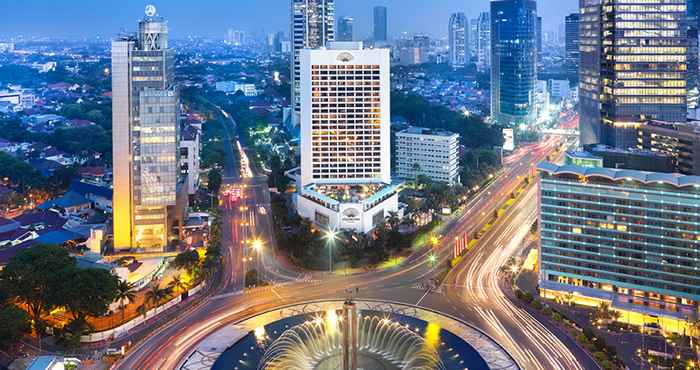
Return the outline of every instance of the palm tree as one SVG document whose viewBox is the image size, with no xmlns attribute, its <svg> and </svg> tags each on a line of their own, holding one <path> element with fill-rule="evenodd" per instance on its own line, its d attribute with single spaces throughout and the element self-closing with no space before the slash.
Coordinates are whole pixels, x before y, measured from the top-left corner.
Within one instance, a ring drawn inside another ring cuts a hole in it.
<svg viewBox="0 0 700 370">
<path fill-rule="evenodd" d="M 122 313 L 122 323 L 125 318 L 125 306 L 133 302 L 136 296 L 136 289 L 134 284 L 129 282 L 125 280 L 120 280 L 117 286 L 117 290 L 115 300 L 119 301 L 120 309 Z"/>
<path fill-rule="evenodd" d="M 185 292 L 189 286 L 189 284 L 183 280 L 182 279 L 180 275 L 175 275 L 171 281 L 169 282 L 168 287 L 171 291 L 176 292 Z"/>
<path fill-rule="evenodd" d="M 166 288 L 167 289 L 161 289 L 158 285 L 154 285 L 150 290 L 146 292 L 145 299 L 146 305 L 152 304 L 156 308 L 162 301 L 168 298 L 170 294 L 170 290 Z"/>
</svg>

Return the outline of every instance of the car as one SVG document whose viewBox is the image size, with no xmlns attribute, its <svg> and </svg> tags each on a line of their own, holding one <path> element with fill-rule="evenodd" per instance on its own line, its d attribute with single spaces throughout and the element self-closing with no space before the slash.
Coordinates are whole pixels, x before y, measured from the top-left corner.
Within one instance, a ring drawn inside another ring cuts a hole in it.
<svg viewBox="0 0 700 370">
<path fill-rule="evenodd" d="M 31 240 L 33 240 L 39 237 L 37 233 L 33 231 L 29 231 L 29 232 L 23 234 L 19 237 L 13 240 L 11 243 L 12 246 L 15 246 Z"/>
</svg>

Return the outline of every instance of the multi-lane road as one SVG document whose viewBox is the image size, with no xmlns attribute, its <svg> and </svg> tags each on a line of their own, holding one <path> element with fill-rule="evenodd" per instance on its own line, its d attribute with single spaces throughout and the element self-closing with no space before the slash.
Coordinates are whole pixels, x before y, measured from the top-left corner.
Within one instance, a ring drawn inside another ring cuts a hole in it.
<svg viewBox="0 0 700 370">
<path fill-rule="evenodd" d="M 223 202 L 224 233 L 225 281 L 223 288 L 204 298 L 204 302 L 170 322 L 152 331 L 147 337 L 136 344 L 117 365 L 117 369 L 175 369 L 185 356 L 189 355 L 201 340 L 219 328 L 281 305 L 313 300 L 344 297 L 348 288 L 356 288 L 360 298 L 375 298 L 420 305 L 459 317 L 488 333 L 506 348 L 523 369 L 595 369 L 596 365 L 585 353 L 556 328 L 541 323 L 504 294 L 499 268 L 511 256 L 520 252 L 523 246 L 522 242 L 536 216 L 536 187 L 531 183 L 518 199 L 479 240 L 477 244 L 448 275 L 443 285 L 437 289 L 423 288 L 427 283 L 452 255 L 452 241 L 454 237 L 472 233 L 491 220 L 494 213 L 531 172 L 534 165 L 558 147 L 558 140 L 552 138 L 542 143 L 520 150 L 506 160 L 504 171 L 488 186 L 480 191 L 464 208 L 461 216 L 446 226 L 442 239 L 444 243 L 433 250 L 418 251 L 400 266 L 385 270 L 349 276 L 323 275 L 321 281 L 298 280 L 295 272 L 287 271 L 276 263 L 269 208 L 269 195 L 263 177 L 238 178 L 238 172 L 227 172 L 225 179 L 228 184 L 242 188 L 244 198 L 237 203 Z M 253 263 L 267 273 L 267 277 L 280 282 L 272 286 L 242 292 L 245 263 Z M 247 243 L 252 237 L 264 240 L 263 259 L 251 261 Z M 431 264 L 426 256 L 430 253 L 437 255 L 440 262 Z M 231 146 L 235 150 L 234 139 L 230 136 Z"/>
</svg>

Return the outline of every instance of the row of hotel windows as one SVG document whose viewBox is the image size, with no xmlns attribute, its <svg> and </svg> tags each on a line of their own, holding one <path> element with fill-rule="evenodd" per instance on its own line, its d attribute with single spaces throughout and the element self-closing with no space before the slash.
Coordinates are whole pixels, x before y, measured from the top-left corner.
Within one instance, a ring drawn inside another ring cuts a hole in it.
<svg viewBox="0 0 700 370">
<path fill-rule="evenodd" d="M 621 273 L 620 269 L 629 268 L 629 271 L 639 271 L 636 269 L 641 269 L 660 273 L 677 274 L 683 275 L 689 278 L 687 283 L 691 284 L 700 283 L 700 271 L 696 270 L 693 262 L 680 259 L 667 258 L 650 258 L 650 256 L 637 256 L 621 252 L 614 255 L 605 255 L 589 253 L 579 250 L 564 250 L 556 248 L 550 248 L 542 246 L 542 253 L 547 256 L 546 260 L 550 261 L 557 258 L 552 255 L 564 257 L 570 261 L 574 259 L 578 262 L 588 264 L 594 268 L 612 265 L 619 266 L 617 271 Z M 630 272 L 631 276 L 637 274 Z"/>
<path fill-rule="evenodd" d="M 548 256 L 542 260 L 542 269 L 593 277 L 594 278 L 602 279 L 652 288 L 659 289 L 663 289 L 697 295 L 700 295 L 700 286 L 696 280 L 664 275 L 664 280 L 657 276 L 650 276 L 650 271 L 638 271 L 624 268 L 612 269 L 592 263 L 585 263 L 569 261 L 564 258 L 553 258 Z M 692 288 L 685 285 L 695 285 Z M 658 275 L 663 275 L 659 271 Z"/>
<path fill-rule="evenodd" d="M 616 241 L 605 244 L 593 243 L 590 241 L 597 241 L 584 238 L 576 237 L 573 238 L 569 235 L 561 235 L 557 233 L 546 230 L 542 232 L 542 246 L 545 247 L 566 249 L 571 251 L 586 252 L 590 254 L 616 256 L 640 259 L 651 259 L 656 261 L 660 261 L 664 259 L 684 261 L 685 265 L 694 267 L 700 252 L 690 249 L 669 248 L 663 246 L 653 245 L 631 244 L 627 242 Z"/>
<path fill-rule="evenodd" d="M 653 219 L 648 216 L 630 217 L 626 215 L 620 214 L 613 215 L 598 213 L 585 212 L 573 210 L 565 210 L 542 206 L 542 217 L 544 221 L 560 222 L 589 227 L 599 227 L 603 229 L 615 229 L 621 232 L 641 232 L 648 228 L 663 228 L 674 231 L 679 231 L 683 230 L 697 232 L 699 229 L 696 223 L 689 221 L 681 222 L 665 221 L 667 218 L 659 218 Z M 700 240 L 700 238 L 691 238 Z"/>
<path fill-rule="evenodd" d="M 320 119 L 321 120 L 327 120 L 331 119 L 335 120 L 344 119 L 367 119 L 365 120 L 373 119 L 377 119 L 377 120 L 381 119 L 381 114 L 374 114 L 380 112 L 375 112 L 371 113 L 367 113 L 353 114 L 352 113 L 338 114 L 312 114 L 312 120 L 317 120 L 312 123 L 321 123 Z"/>
<path fill-rule="evenodd" d="M 598 241 L 598 243 L 611 244 L 620 243 L 628 246 L 631 244 L 637 245 L 648 244 L 655 244 L 663 248 L 684 248 L 690 250 L 696 249 L 698 245 L 697 235 L 689 233 L 680 233 L 660 232 L 653 230 L 643 229 L 635 233 L 616 231 L 618 230 L 605 230 L 598 228 L 577 227 L 582 225 L 555 225 L 550 223 L 542 227 L 558 236 L 564 236 L 573 240 L 587 242 Z"/>
<path fill-rule="evenodd" d="M 333 70 L 337 69 L 339 70 L 346 69 L 350 70 L 357 69 L 378 69 L 381 67 L 378 65 L 336 65 L 332 64 L 334 65 L 312 65 L 312 70 L 322 70 L 324 69 L 329 70 Z"/>
<path fill-rule="evenodd" d="M 370 102 L 374 102 L 378 103 L 382 101 L 377 97 L 379 97 L 379 93 L 371 93 L 373 97 L 361 96 L 356 96 L 340 98 L 334 98 L 336 97 L 328 98 L 312 98 L 312 103 L 331 102 L 336 102 L 355 103 Z"/>
<path fill-rule="evenodd" d="M 579 208 L 631 214 L 633 215 L 638 214 L 650 216 L 650 213 L 639 213 L 639 209 L 646 207 L 651 211 L 655 210 L 662 211 L 681 212 L 690 214 L 692 222 L 700 222 L 700 201 L 696 206 L 675 204 L 670 202 L 682 202 L 680 201 L 692 202 L 692 200 L 684 197 L 674 200 L 668 198 L 661 201 L 647 200 L 634 200 L 626 199 L 629 195 L 620 191 L 619 196 L 610 196 L 581 193 L 550 191 L 552 190 L 542 190 L 542 197 L 548 200 L 545 204 L 557 204 L 562 205 L 562 200 L 569 199 L 575 202 L 564 202 L 564 205 Z M 656 213 L 654 217 L 667 218 L 671 215 L 663 213 Z M 591 202 L 598 203 L 597 205 L 589 205 L 581 204 L 575 201 Z M 633 206 L 634 210 L 622 209 Z M 683 220 L 686 218 L 677 218 Z"/>
<path fill-rule="evenodd" d="M 352 113 L 354 112 L 361 113 L 376 111 L 382 106 L 378 103 L 366 102 L 368 103 L 356 103 L 352 104 L 340 103 L 319 103 L 313 104 L 313 113 L 345 112 Z"/>
<path fill-rule="evenodd" d="M 552 236 L 567 238 L 573 241 L 577 241 L 596 244 L 615 245 L 618 243 L 622 246 L 633 249 L 644 248 L 643 245 L 653 244 L 663 249 L 668 248 L 683 248 L 689 250 L 697 249 L 698 245 L 698 241 L 697 236 L 689 233 L 685 234 L 661 233 L 654 230 L 643 230 L 636 233 L 631 233 L 614 230 L 604 230 L 596 228 L 577 227 L 583 225 L 556 225 L 549 223 L 542 227 Z"/>
</svg>

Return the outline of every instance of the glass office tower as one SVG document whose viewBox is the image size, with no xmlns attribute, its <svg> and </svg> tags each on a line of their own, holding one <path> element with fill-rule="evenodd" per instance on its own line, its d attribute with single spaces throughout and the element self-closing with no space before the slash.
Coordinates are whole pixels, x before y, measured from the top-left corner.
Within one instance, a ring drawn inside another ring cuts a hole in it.
<svg viewBox="0 0 700 370">
<path fill-rule="evenodd" d="M 387 7 L 383 6 L 375 6 L 373 10 L 373 31 L 374 41 L 380 43 L 386 43 L 388 40 L 388 14 Z"/>
<path fill-rule="evenodd" d="M 534 96 L 535 92 L 537 53 L 536 27 L 537 25 L 536 4 L 535 0 L 496 0 L 491 2 L 491 107 L 491 115 L 494 122 L 510 126 L 533 121 L 536 113 Z"/>
<path fill-rule="evenodd" d="M 642 2 L 630 0 L 581 0 L 580 38 L 581 48 L 580 82 L 581 114 L 581 144 L 601 143 L 625 149 L 636 145 L 636 129 L 641 122 L 650 119 L 672 121 L 684 121 L 687 114 L 687 74 L 688 32 L 686 22 L 686 0 L 653 0 Z"/>
<path fill-rule="evenodd" d="M 179 180 L 179 95 L 173 79 L 173 51 L 168 48 L 168 24 L 151 10 L 139 24 L 138 36 L 121 37 L 112 42 L 113 143 L 113 156 L 114 192 L 113 201 L 114 219 L 114 249 L 140 248 L 147 250 L 161 250 L 167 246 L 174 221 L 183 219 L 176 209 Z"/>
<path fill-rule="evenodd" d="M 458 12 L 460 13 L 453 13 L 450 18 L 448 30 L 449 48 L 449 62 L 452 67 L 464 67 L 469 61 L 469 54 L 468 49 L 469 39 L 468 30 L 469 28 L 467 19 L 464 13 Z"/>
<path fill-rule="evenodd" d="M 567 74 L 570 79 L 578 80 L 579 58 L 579 31 L 580 23 L 579 25 L 580 13 L 573 13 L 565 17 L 565 57 Z"/>
<path fill-rule="evenodd" d="M 295 127 L 299 125 L 301 111 L 300 100 L 300 67 L 299 54 L 301 50 L 308 48 L 314 49 L 326 46 L 328 42 L 334 41 L 335 37 L 335 4 L 334 0 L 291 0 L 291 42 L 292 46 L 291 67 L 291 102 L 293 109 L 292 120 Z"/>
</svg>

